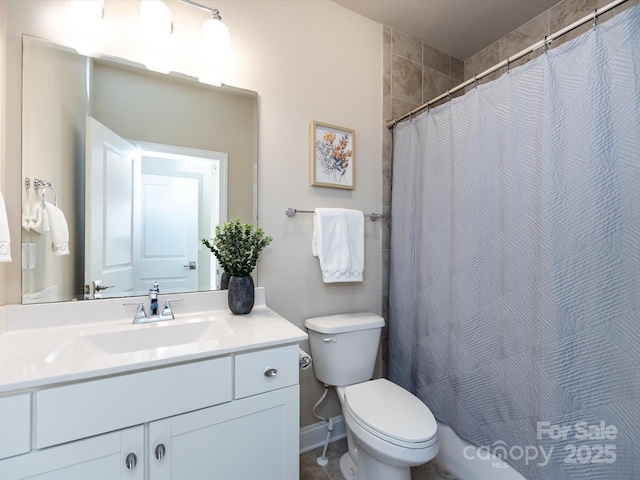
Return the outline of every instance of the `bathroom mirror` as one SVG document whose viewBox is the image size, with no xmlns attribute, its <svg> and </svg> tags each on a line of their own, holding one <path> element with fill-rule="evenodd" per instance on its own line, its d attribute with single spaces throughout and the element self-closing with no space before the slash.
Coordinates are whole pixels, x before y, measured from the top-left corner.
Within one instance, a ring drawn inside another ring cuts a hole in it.
<svg viewBox="0 0 640 480">
<path fill-rule="evenodd" d="M 85 57 L 70 49 L 27 35 L 23 36 L 23 124 L 22 167 L 23 176 L 22 283 L 22 304 L 142 295 L 158 280 L 161 294 L 216 289 L 220 273 L 213 255 L 199 240 L 211 237 L 216 224 L 236 218 L 256 224 L 257 147 L 257 93 L 227 86 L 212 87 L 180 74 L 161 75 L 122 59 Z M 68 254 L 64 254 L 65 234 L 64 221 L 68 231 Z"/>
</svg>

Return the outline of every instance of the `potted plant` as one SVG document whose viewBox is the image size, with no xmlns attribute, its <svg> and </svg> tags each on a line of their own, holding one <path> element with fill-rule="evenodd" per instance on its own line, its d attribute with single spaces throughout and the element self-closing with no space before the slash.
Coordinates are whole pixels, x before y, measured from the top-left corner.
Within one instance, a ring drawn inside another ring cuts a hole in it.
<svg viewBox="0 0 640 480">
<path fill-rule="evenodd" d="M 251 274 L 255 268 L 259 255 L 272 240 L 271 236 L 265 236 L 262 228 L 254 229 L 252 224 L 241 224 L 239 217 L 234 220 L 215 227 L 215 238 L 201 240 L 202 244 L 209 248 L 216 257 L 222 269 L 230 274 L 228 289 L 228 299 L 229 307 L 234 314 L 245 314 L 250 312 L 254 303 L 254 283 Z"/>
</svg>

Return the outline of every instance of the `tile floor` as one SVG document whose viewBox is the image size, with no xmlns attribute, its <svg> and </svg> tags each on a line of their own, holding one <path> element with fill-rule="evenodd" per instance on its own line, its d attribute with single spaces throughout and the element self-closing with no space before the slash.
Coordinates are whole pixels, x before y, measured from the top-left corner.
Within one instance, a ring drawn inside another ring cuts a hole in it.
<svg viewBox="0 0 640 480">
<path fill-rule="evenodd" d="M 343 480 L 339 470 L 339 460 L 342 455 L 347 450 L 346 439 L 342 439 L 330 444 L 327 452 L 327 456 L 329 463 L 325 466 L 319 466 L 315 460 L 322 455 L 322 447 L 300 455 L 300 480 Z M 461 480 L 456 475 L 442 467 L 436 459 L 424 465 L 412 469 L 412 480 Z"/>
</svg>

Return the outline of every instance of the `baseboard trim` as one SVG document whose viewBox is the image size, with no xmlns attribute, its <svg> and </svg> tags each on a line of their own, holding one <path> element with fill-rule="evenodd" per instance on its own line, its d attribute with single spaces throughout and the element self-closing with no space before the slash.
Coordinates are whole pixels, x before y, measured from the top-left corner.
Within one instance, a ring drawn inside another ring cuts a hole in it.
<svg viewBox="0 0 640 480">
<path fill-rule="evenodd" d="M 311 425 L 300 428 L 300 454 L 305 453 L 319 447 L 323 447 L 326 440 L 328 422 L 322 421 Z M 346 428 L 343 415 L 334 417 L 334 428 L 330 438 L 330 443 L 346 437 Z"/>
</svg>

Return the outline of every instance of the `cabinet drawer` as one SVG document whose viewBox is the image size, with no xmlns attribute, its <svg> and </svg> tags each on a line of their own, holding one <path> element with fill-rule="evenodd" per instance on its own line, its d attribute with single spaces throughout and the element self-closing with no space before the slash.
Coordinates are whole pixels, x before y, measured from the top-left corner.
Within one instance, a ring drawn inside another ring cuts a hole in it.
<svg viewBox="0 0 640 480">
<path fill-rule="evenodd" d="M 235 398 L 242 398 L 293 385 L 298 384 L 299 380 L 298 345 L 290 345 L 290 346 L 275 348 L 248 353 L 235 356 Z M 270 370 L 276 374 L 271 376 L 266 373 Z"/>
<path fill-rule="evenodd" d="M 36 441 L 38 449 L 131 426 L 226 402 L 232 400 L 232 370 L 230 357 L 215 359 L 95 380 L 43 390 L 36 393 Z"/>
<path fill-rule="evenodd" d="M 31 429 L 30 420 L 30 394 L 26 393 L 24 394 L 5 397 L 0 397 L 0 458 L 5 458 L 25 453 L 30 450 L 30 433 Z"/>
</svg>

